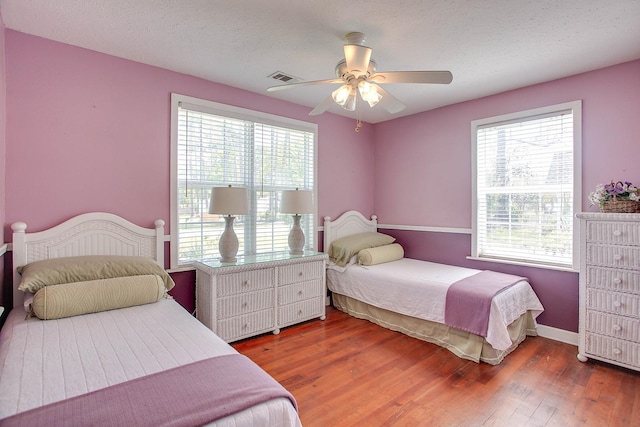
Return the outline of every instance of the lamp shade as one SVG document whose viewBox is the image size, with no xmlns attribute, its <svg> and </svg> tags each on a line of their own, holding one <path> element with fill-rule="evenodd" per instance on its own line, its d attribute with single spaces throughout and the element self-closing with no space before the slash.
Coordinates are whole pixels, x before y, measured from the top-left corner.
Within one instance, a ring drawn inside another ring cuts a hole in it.
<svg viewBox="0 0 640 427">
<path fill-rule="evenodd" d="M 230 185 L 227 187 L 216 187 L 212 188 L 209 211 L 210 214 L 214 214 L 233 215 L 237 214 L 242 215 L 248 214 L 248 201 L 246 188 L 236 187 L 231 187 Z"/>
<path fill-rule="evenodd" d="M 297 190 L 286 190 L 282 191 L 281 210 L 280 208 L 281 213 L 294 214 L 304 214 L 313 213 L 312 191 L 308 190 Z"/>
</svg>

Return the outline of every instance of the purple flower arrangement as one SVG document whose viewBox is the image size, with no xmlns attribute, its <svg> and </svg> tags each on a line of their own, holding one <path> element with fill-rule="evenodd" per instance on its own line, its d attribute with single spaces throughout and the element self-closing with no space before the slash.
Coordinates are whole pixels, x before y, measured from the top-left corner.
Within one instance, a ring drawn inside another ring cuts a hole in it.
<svg viewBox="0 0 640 427">
<path fill-rule="evenodd" d="M 618 182 L 613 181 L 608 184 L 598 184 L 594 192 L 589 195 L 589 200 L 594 204 L 598 204 L 601 206 L 606 202 L 610 200 L 619 200 L 640 201 L 640 193 L 638 192 L 638 188 L 629 182 L 618 181 Z"/>
</svg>

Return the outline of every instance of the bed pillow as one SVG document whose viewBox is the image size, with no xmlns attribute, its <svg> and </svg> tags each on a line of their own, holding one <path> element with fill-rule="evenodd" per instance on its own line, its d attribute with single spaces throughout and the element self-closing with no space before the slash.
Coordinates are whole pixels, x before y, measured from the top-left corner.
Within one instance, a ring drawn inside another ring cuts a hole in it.
<svg viewBox="0 0 640 427">
<path fill-rule="evenodd" d="M 364 249 L 391 244 L 396 240 L 394 237 L 381 233 L 375 232 L 364 232 L 350 235 L 336 240 L 331 243 L 328 254 L 330 260 L 339 266 L 343 267 L 348 263 L 350 259 Z"/>
<path fill-rule="evenodd" d="M 51 285 L 110 278 L 143 275 L 156 275 L 162 277 L 166 290 L 171 290 L 175 285 L 168 273 L 153 259 L 144 257 L 122 256 L 79 256 L 77 257 L 64 257 L 38 261 L 16 268 L 22 277 L 19 289 L 25 292 L 36 292 L 43 287 Z"/>
<path fill-rule="evenodd" d="M 358 264 L 368 266 L 389 262 L 401 259 L 404 257 L 404 251 L 402 246 L 396 242 L 392 244 L 371 248 L 361 250 L 358 254 Z"/>
<path fill-rule="evenodd" d="M 164 281 L 159 275 L 139 275 L 135 276 L 112 278 L 62 284 L 54 286 L 45 286 L 35 293 L 29 312 L 43 320 L 56 319 L 103 311 L 140 305 L 156 302 L 162 298 L 166 292 Z"/>
</svg>

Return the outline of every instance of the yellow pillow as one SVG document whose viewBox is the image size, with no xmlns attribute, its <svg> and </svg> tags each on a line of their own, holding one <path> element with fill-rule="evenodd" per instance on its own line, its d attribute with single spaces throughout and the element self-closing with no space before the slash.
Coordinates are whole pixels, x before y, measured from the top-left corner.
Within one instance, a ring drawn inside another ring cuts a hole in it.
<svg viewBox="0 0 640 427">
<path fill-rule="evenodd" d="M 358 263 L 366 266 L 384 263 L 401 259 L 404 257 L 404 252 L 403 248 L 400 244 L 394 243 L 392 244 L 361 250 L 358 254 Z"/>
<path fill-rule="evenodd" d="M 162 278 L 167 290 L 171 290 L 175 285 L 168 273 L 153 259 L 144 257 L 128 256 L 79 256 L 55 258 L 33 262 L 17 268 L 22 277 L 19 287 L 20 291 L 36 293 L 42 287 L 67 283 L 128 276 L 143 275 L 156 275 Z"/>
<path fill-rule="evenodd" d="M 166 293 L 163 279 L 156 275 L 139 275 L 137 276 L 102 279 L 83 282 L 76 282 L 44 287 L 34 294 L 30 312 L 42 320 L 64 318 L 78 315 L 146 304 L 159 301 Z"/>
<path fill-rule="evenodd" d="M 364 249 L 387 245 L 397 240 L 393 237 L 382 233 L 374 232 L 364 232 L 350 235 L 336 240 L 331 243 L 328 253 L 329 259 L 338 265 L 342 267 L 346 266 L 350 259 Z"/>
</svg>

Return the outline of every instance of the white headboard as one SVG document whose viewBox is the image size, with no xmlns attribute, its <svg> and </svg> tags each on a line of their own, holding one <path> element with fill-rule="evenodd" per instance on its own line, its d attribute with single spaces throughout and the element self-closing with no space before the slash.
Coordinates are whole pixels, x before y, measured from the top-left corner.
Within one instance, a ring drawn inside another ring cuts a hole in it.
<svg viewBox="0 0 640 427">
<path fill-rule="evenodd" d="M 26 233 L 27 224 L 23 222 L 12 223 L 13 237 L 12 243 L 13 259 L 13 306 L 17 307 L 23 304 L 24 293 L 18 290 L 20 275 L 17 271 L 17 267 L 35 261 L 53 258 L 86 255 L 111 255 L 142 256 L 155 259 L 164 268 L 164 221 L 159 219 L 154 222 L 154 228 L 145 228 L 134 224 L 114 214 L 97 212 L 79 215 L 49 229 L 32 233 Z"/>
<path fill-rule="evenodd" d="M 329 216 L 324 217 L 324 244 L 323 248 L 324 252 L 328 252 L 331 242 L 347 235 L 365 232 L 377 231 L 377 215 L 372 215 L 370 221 L 359 212 L 352 210 L 346 212 L 336 219 L 332 221 Z"/>
</svg>

